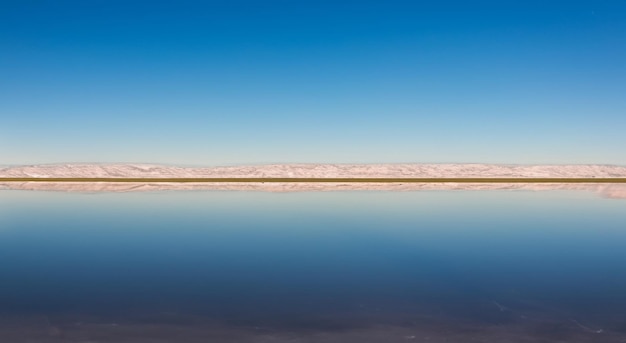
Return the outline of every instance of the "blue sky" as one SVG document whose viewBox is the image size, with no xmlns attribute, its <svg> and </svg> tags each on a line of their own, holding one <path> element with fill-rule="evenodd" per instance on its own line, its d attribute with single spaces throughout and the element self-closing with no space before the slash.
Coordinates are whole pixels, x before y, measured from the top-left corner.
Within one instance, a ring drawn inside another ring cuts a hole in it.
<svg viewBox="0 0 626 343">
<path fill-rule="evenodd" d="M 308 163 L 445 162 L 536 163 L 593 163 L 626 164 L 626 4 L 622 1 L 476 1 L 436 1 L 91 1 L 3 1 L 0 6 L 0 164 L 83 162 L 144 162 L 203 165 L 304 162 Z"/>
</svg>

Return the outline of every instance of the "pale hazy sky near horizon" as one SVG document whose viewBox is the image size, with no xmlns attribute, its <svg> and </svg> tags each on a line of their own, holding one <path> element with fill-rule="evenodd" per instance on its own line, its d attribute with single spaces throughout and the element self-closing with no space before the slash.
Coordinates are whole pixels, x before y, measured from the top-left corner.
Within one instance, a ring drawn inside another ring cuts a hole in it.
<svg viewBox="0 0 626 343">
<path fill-rule="evenodd" d="M 2 1 L 0 8 L 0 165 L 75 162 L 142 162 L 196 165 L 275 163 L 478 162 L 497 163 L 581 163 L 626 164 L 626 1 L 475 1 L 341 1 L 32 1 Z"/>
</svg>

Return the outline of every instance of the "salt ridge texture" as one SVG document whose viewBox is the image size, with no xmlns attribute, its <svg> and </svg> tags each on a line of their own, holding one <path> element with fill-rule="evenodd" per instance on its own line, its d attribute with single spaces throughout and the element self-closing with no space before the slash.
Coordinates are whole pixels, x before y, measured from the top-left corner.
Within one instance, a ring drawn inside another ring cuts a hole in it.
<svg viewBox="0 0 626 343">
<path fill-rule="evenodd" d="M 62 165 L 38 165 L 11 167 L 0 169 L 0 177 L 77 178 L 215 178 L 219 177 L 230 178 L 244 177 L 257 178 L 275 178 L 280 177 L 303 178 L 357 178 L 362 177 L 411 178 L 463 178 L 480 177 L 484 178 L 497 177 L 530 178 L 599 178 L 626 177 L 626 167 L 610 165 L 506 165 L 484 164 L 282 164 L 251 166 L 217 167 L 193 168 L 144 164 L 64 164 Z"/>
<path fill-rule="evenodd" d="M 140 178 L 265 177 L 312 177 L 316 178 L 385 177 L 517 177 L 558 177 L 563 178 L 626 177 L 626 167 L 603 165 L 538 165 L 532 166 L 514 165 L 464 164 L 388 164 L 366 165 L 317 164 L 266 165 L 260 166 L 189 168 L 140 164 L 121 164 L 105 165 L 83 164 L 66 164 L 64 165 L 42 165 L 13 167 L 0 169 L 0 177 L 35 177 L 44 178 L 57 177 L 61 178 L 84 177 L 113 178 L 117 177 Z M 591 191 L 605 198 L 626 199 L 626 184 L 599 184 L 579 183 L 575 184 L 553 183 L 409 183 L 266 183 L 259 182 L 243 183 L 228 182 L 224 183 L 156 183 L 152 182 L 138 183 L 92 182 L 5 182 L 0 184 L 0 189 L 73 192 L 124 192 L 214 190 L 280 192 L 343 191 L 413 191 L 436 190 L 464 190 L 468 191 L 501 190 L 545 191 L 552 190 Z"/>
</svg>

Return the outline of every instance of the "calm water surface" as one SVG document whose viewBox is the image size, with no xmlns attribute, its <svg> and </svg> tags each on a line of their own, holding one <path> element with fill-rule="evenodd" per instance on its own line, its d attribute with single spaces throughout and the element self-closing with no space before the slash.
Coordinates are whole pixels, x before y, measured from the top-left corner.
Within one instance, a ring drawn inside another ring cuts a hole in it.
<svg viewBox="0 0 626 343">
<path fill-rule="evenodd" d="M 108 194 L 79 194 L 27 191 L 0 191 L 0 342 L 504 342 L 626 342 L 626 200 L 605 199 L 583 192 L 462 192 L 338 192 L 316 193 L 180 192 Z"/>
</svg>

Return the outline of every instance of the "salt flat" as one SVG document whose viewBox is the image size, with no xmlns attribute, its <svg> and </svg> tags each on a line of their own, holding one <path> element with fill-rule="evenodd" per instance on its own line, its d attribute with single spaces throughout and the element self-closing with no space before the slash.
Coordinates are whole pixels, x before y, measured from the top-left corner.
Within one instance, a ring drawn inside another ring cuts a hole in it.
<svg viewBox="0 0 626 343">
<path fill-rule="evenodd" d="M 283 192 L 322 191 L 413 191 L 436 190 L 521 190 L 532 191 L 565 190 L 590 191 L 607 198 L 626 198 L 626 184 L 565 183 L 480 183 L 476 182 L 464 183 L 447 182 L 443 183 L 412 183 L 398 182 L 376 183 L 331 182 L 323 183 L 299 182 L 295 183 L 279 182 L 205 182 L 199 183 L 151 182 L 44 182 L 48 178 L 233 178 L 621 178 L 626 177 L 626 167 L 607 165 L 503 165 L 481 164 L 377 164 L 367 165 L 345 164 L 295 164 L 192 168 L 143 164 L 65 164 L 61 165 L 36 165 L 11 167 L 0 169 L 0 178 L 43 178 L 35 182 L 0 182 L 0 189 L 76 192 L 134 192 L 176 190 L 215 190 Z"/>
<path fill-rule="evenodd" d="M 37 165 L 9 167 L 0 169 L 0 178 L 22 178 L 26 177 L 47 178 L 613 178 L 626 177 L 626 167 L 611 165 L 510 165 L 488 164 L 274 164 L 266 165 L 193 168 L 145 164 L 61 164 L 57 165 Z"/>
</svg>

